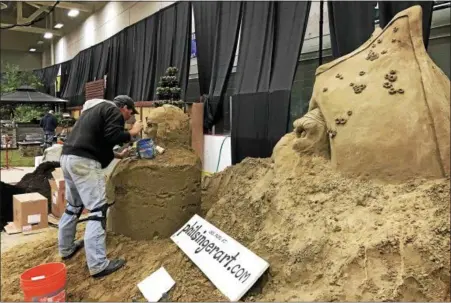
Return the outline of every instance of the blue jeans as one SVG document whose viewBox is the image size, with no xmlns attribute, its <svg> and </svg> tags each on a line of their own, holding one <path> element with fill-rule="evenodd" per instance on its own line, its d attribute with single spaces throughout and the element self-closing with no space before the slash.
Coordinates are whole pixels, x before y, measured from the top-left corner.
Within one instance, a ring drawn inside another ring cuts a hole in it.
<svg viewBox="0 0 451 303">
<path fill-rule="evenodd" d="M 88 211 L 102 206 L 107 203 L 106 197 L 105 178 L 99 162 L 93 160 L 72 155 L 62 155 L 60 161 L 65 181 L 65 192 L 67 203 L 66 208 L 74 213 L 80 213 L 83 205 Z M 91 276 L 102 271 L 108 266 L 109 262 L 106 256 L 106 233 L 100 221 L 91 220 L 87 221 L 84 240 L 87 263 Z M 58 241 L 59 254 L 63 257 L 70 255 L 75 249 L 74 243 L 78 216 L 64 213 L 59 222 Z M 102 216 L 102 212 L 101 211 L 88 214 L 91 216 Z"/>
</svg>

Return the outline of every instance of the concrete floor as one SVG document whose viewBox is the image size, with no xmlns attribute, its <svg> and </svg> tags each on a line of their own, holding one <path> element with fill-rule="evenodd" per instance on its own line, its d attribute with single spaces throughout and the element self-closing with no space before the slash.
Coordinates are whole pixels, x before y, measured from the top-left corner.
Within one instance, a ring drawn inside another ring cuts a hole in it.
<svg viewBox="0 0 451 303">
<path fill-rule="evenodd" d="M 3 169 L 0 171 L 1 181 L 10 184 L 15 184 L 19 182 L 25 174 L 33 172 L 36 169 L 33 167 L 16 167 L 18 168 Z"/>
</svg>

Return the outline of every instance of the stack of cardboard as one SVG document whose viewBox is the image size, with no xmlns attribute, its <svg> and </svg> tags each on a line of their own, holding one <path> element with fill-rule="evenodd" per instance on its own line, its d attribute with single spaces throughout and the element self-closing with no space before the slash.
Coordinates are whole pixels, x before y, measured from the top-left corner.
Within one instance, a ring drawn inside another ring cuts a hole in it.
<svg viewBox="0 0 451 303">
<path fill-rule="evenodd" d="M 48 227 L 48 201 L 45 197 L 38 193 L 26 193 L 28 194 L 13 195 L 13 222 L 9 222 L 7 226 L 5 226 L 5 230 L 8 234 L 23 233 L 31 233 Z"/>
</svg>

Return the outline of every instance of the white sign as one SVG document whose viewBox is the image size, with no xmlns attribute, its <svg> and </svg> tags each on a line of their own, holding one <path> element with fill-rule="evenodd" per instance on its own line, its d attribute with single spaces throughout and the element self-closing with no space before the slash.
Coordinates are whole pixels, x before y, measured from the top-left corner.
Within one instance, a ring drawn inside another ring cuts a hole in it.
<svg viewBox="0 0 451 303">
<path fill-rule="evenodd" d="M 175 282 L 166 270 L 162 267 L 138 284 L 138 287 L 148 302 L 158 302 L 175 284 Z"/>
<path fill-rule="evenodd" d="M 231 301 L 238 301 L 252 286 L 266 270 L 270 266 L 267 262 L 259 257 L 223 232 L 199 216 L 195 214 L 181 229 L 174 234 L 171 238 L 179 247 L 202 271 L 221 292 Z"/>
</svg>

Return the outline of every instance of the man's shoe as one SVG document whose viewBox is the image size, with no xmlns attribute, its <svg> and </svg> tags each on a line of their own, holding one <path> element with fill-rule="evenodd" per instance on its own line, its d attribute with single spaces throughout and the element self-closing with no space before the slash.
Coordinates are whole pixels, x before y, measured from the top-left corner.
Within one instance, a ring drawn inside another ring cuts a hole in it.
<svg viewBox="0 0 451 303">
<path fill-rule="evenodd" d="M 126 263 L 124 259 L 115 259 L 110 261 L 108 266 L 102 271 L 96 274 L 92 275 L 92 277 L 97 278 L 103 277 L 108 275 L 116 271 L 125 265 L 125 263 Z"/>
<path fill-rule="evenodd" d="M 74 251 L 70 254 L 61 258 L 64 260 L 67 260 L 71 258 L 80 250 L 84 247 L 84 240 L 78 240 L 73 242 L 75 247 Z"/>
</svg>

